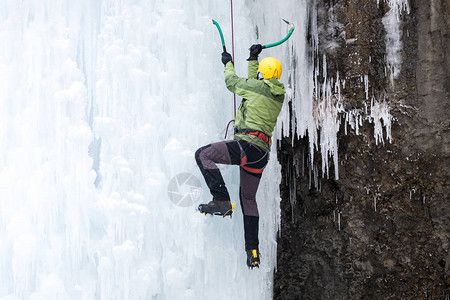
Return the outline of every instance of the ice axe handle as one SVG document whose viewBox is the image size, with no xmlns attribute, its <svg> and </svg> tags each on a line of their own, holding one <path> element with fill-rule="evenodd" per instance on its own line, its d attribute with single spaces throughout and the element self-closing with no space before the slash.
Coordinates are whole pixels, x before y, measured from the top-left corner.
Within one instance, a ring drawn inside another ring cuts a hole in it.
<svg viewBox="0 0 450 300">
<path fill-rule="evenodd" d="M 219 24 L 213 19 L 212 20 L 213 24 L 217 27 L 218 30 L 220 35 L 221 41 L 223 47 L 223 51 L 226 52 L 226 50 L 223 34 Z"/>
</svg>

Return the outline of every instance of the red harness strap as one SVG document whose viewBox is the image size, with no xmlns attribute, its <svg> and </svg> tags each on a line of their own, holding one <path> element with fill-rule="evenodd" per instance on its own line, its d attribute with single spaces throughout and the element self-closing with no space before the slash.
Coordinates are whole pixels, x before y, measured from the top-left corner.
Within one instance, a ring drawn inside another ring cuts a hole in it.
<svg viewBox="0 0 450 300">
<path fill-rule="evenodd" d="M 259 169 L 251 168 L 244 165 L 247 163 L 247 156 L 244 156 L 241 161 L 241 162 L 240 166 L 245 170 L 251 173 L 260 174 L 264 173 L 263 172 L 263 169 Z"/>
<path fill-rule="evenodd" d="M 265 143 L 267 143 L 270 147 L 271 145 L 271 138 L 264 133 L 260 131 L 244 129 L 245 130 L 237 130 L 237 133 L 244 134 L 246 134 L 254 136 L 260 139 Z"/>
</svg>

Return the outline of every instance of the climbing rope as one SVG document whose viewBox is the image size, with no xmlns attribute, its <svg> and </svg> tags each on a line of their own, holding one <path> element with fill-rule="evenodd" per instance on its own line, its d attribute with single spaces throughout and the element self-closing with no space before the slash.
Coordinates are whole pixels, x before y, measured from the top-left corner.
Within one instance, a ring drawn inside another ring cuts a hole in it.
<svg viewBox="0 0 450 300">
<path fill-rule="evenodd" d="M 234 26 L 233 7 L 233 2 L 234 1 L 230 0 L 231 10 L 231 24 L 232 42 L 232 54 L 233 60 L 235 56 L 234 49 Z M 230 121 L 228 125 L 229 125 L 232 121 L 234 124 L 234 120 L 236 115 L 236 94 L 233 93 L 234 102 L 233 100 L 234 105 L 234 109 L 233 120 Z M 225 140 L 227 135 L 228 130 L 228 126 L 227 127 L 227 131 L 225 134 Z"/>
</svg>

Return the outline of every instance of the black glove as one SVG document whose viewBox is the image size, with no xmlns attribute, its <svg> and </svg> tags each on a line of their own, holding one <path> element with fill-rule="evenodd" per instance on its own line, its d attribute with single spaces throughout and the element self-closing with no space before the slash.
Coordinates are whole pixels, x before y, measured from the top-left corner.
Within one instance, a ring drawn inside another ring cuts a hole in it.
<svg viewBox="0 0 450 300">
<path fill-rule="evenodd" d="M 232 61 L 232 57 L 230 53 L 229 55 L 229 53 L 225 51 L 225 52 L 222 53 L 222 62 L 225 66 L 228 62 Z"/>
<path fill-rule="evenodd" d="M 249 48 L 250 52 L 250 55 L 248 59 L 247 59 L 248 61 L 252 60 L 256 60 L 258 59 L 258 55 L 261 53 L 262 49 L 262 45 L 260 44 L 254 44 Z"/>
</svg>

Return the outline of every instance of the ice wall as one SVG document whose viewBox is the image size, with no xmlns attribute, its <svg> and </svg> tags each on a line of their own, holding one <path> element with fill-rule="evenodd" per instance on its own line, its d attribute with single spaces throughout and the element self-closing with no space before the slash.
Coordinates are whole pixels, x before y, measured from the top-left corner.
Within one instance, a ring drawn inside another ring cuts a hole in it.
<svg viewBox="0 0 450 300">
<path fill-rule="evenodd" d="M 249 271 L 245 264 L 242 218 L 239 205 L 236 168 L 223 168 L 225 178 L 238 207 L 232 219 L 205 217 L 196 212 L 197 203 L 181 208 L 170 201 L 167 192 L 168 181 L 178 173 L 189 172 L 200 178 L 193 156 L 196 149 L 205 144 L 222 139 L 226 123 L 233 117 L 233 98 L 223 83 L 223 66 L 220 61 L 221 47 L 218 32 L 211 22 L 212 17 L 222 25 L 227 45 L 231 52 L 230 2 L 172 1 L 87 1 L 18 1 L 4 0 L 0 5 L 0 106 L 0 299 L 269 299 L 272 295 L 272 279 L 276 256 L 276 232 L 279 220 L 279 193 L 280 169 L 274 153 L 265 173 L 258 196 L 261 217 L 260 236 L 262 264 L 260 269 Z M 274 42 L 283 37 L 288 29 L 280 17 L 300 23 L 296 27 L 304 36 L 302 7 L 304 2 L 294 5 L 294 1 L 281 5 L 278 13 L 273 12 L 270 0 L 258 3 L 259 11 L 251 11 L 255 4 L 249 1 L 234 1 L 235 61 L 238 74 L 246 77 L 248 48 L 254 42 Z M 278 57 L 285 66 L 282 82 L 300 74 L 293 74 L 295 59 L 291 60 L 292 46 L 290 42 L 263 54 Z M 199 202 L 210 201 L 206 190 Z"/>
</svg>

